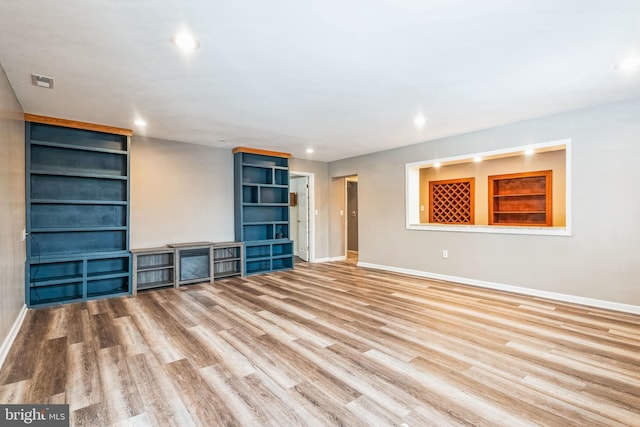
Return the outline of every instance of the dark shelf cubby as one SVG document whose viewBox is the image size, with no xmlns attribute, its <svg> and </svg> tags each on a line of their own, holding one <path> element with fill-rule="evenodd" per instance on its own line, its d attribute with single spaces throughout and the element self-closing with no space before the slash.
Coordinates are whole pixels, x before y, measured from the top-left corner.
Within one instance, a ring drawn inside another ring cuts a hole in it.
<svg viewBox="0 0 640 427">
<path fill-rule="evenodd" d="M 66 176 L 58 175 L 41 175 L 32 173 L 29 182 L 31 189 L 31 198 L 37 200 L 51 200 L 72 201 L 76 200 L 109 202 L 118 201 L 128 201 L 128 185 L 127 181 L 121 180 L 115 180 L 91 177 Z"/>
</svg>

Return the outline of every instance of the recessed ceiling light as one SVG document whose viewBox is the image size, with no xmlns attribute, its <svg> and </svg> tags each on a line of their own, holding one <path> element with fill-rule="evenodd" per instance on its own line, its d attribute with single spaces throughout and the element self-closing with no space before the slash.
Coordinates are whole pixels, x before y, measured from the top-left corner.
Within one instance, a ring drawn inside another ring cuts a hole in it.
<svg viewBox="0 0 640 427">
<path fill-rule="evenodd" d="M 432 165 L 437 168 L 441 166 L 441 163 L 439 162 L 437 162 Z"/>
<path fill-rule="evenodd" d="M 306 153 L 311 154 L 315 151 L 314 150 L 313 148 L 307 148 L 306 151 Z"/>
<path fill-rule="evenodd" d="M 194 37 L 186 33 L 182 33 L 175 36 L 170 39 L 173 43 L 181 49 L 185 51 L 189 51 L 193 50 L 198 49 L 200 45 L 198 41 Z"/>
<path fill-rule="evenodd" d="M 137 126 L 142 127 L 146 126 L 147 122 L 141 119 L 138 119 L 134 121 L 134 124 Z"/>
<path fill-rule="evenodd" d="M 426 118 L 422 114 L 418 114 L 415 118 L 414 120 L 414 124 L 416 127 L 417 128 L 421 128 L 425 126 L 426 122 Z"/>
<path fill-rule="evenodd" d="M 477 163 L 477 162 L 481 162 L 483 160 L 482 157 L 474 157 L 473 161 Z"/>
<path fill-rule="evenodd" d="M 524 152 L 525 155 L 531 155 L 535 153 L 535 150 L 533 149 L 526 149 Z"/>
</svg>

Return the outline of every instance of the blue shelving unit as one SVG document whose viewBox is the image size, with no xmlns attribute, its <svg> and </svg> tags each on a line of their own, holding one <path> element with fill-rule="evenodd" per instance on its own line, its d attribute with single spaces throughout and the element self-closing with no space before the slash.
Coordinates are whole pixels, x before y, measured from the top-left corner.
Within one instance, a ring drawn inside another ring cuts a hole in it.
<svg viewBox="0 0 640 427">
<path fill-rule="evenodd" d="M 27 208 L 26 229 L 27 233 L 26 300 L 29 307 L 42 306 L 130 293 L 131 256 L 129 252 L 129 150 L 130 140 L 128 136 L 34 122 L 26 122 L 26 200 Z"/>
<path fill-rule="evenodd" d="M 293 268 L 293 244 L 290 239 L 289 198 L 289 154 L 239 147 L 234 149 L 235 221 L 235 239 L 244 242 L 244 274 L 249 275 Z"/>
</svg>

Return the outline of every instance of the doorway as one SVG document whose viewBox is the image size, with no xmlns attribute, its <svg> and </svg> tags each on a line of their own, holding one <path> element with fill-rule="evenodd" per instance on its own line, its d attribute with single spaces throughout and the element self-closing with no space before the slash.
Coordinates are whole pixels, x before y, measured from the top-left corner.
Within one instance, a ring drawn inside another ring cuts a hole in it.
<svg viewBox="0 0 640 427">
<path fill-rule="evenodd" d="M 290 233 L 290 237 L 294 244 L 294 254 L 297 260 L 306 262 L 313 261 L 314 257 L 314 225 L 313 190 L 313 174 L 300 172 L 291 172 L 290 177 Z"/>
<path fill-rule="evenodd" d="M 345 181 L 346 189 L 346 234 L 346 255 L 347 261 L 357 263 L 359 251 L 358 222 L 359 213 L 358 210 L 358 179 L 356 175 L 351 177 L 347 177 Z"/>
</svg>

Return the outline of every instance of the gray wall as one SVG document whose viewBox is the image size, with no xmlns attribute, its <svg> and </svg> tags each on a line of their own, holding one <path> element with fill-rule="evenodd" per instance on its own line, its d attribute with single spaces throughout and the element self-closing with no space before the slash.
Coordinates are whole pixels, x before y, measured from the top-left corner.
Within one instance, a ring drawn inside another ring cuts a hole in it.
<svg viewBox="0 0 640 427">
<path fill-rule="evenodd" d="M 25 280 L 24 272 L 25 252 L 25 245 L 21 238 L 21 233 L 25 226 L 25 162 L 24 115 L 21 107 L 10 85 L 3 69 L 0 65 L 0 228 L 0 344 L 4 341 L 24 304 Z"/>
<path fill-rule="evenodd" d="M 171 243 L 203 241 L 225 241 L 234 239 L 233 155 L 231 150 L 144 137 L 133 136 L 131 146 L 131 248 L 139 248 L 161 246 Z M 328 163 L 292 158 L 290 167 L 291 171 L 315 173 L 315 209 L 319 212 L 315 218 L 315 258 L 328 257 Z"/>
<path fill-rule="evenodd" d="M 234 240 L 233 156 L 230 150 L 198 145 L 134 136 L 131 145 L 131 233 L 130 242 L 131 248 L 140 248 L 162 246 L 171 243 L 206 241 L 220 242 Z"/>
<path fill-rule="evenodd" d="M 359 178 L 360 232 L 359 260 L 363 262 L 504 284 L 640 306 L 640 191 L 635 187 L 640 180 L 640 98 L 629 101 L 560 114 L 411 146 L 334 162 L 329 165 L 330 178 L 357 173 Z M 454 156 L 566 138 L 573 139 L 572 184 L 572 221 L 573 235 L 569 237 L 405 230 L 405 163 Z M 442 248 L 449 250 L 449 259 L 441 259 Z M 340 227 L 332 215 L 331 231 Z M 332 257 L 341 255 L 333 244 L 332 234 Z"/>
</svg>

